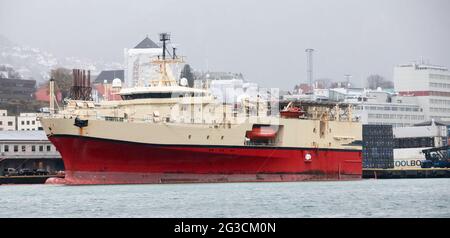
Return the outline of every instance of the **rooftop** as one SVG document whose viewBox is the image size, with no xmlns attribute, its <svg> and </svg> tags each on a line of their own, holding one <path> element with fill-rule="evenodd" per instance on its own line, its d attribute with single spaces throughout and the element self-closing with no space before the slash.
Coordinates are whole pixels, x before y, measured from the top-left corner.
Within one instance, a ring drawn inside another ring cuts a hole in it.
<svg viewBox="0 0 450 238">
<path fill-rule="evenodd" d="M 411 63 L 409 64 L 404 64 L 398 65 L 398 67 L 405 68 L 413 68 L 416 70 L 433 70 L 448 71 L 448 68 L 447 68 L 443 66 L 434 65 L 426 64 L 421 64 Z"/>
<path fill-rule="evenodd" d="M 44 131 L 0 131 L 0 141 L 48 141 L 48 139 Z"/>
<path fill-rule="evenodd" d="M 123 83 L 124 81 L 124 70 L 104 70 L 98 75 L 94 82 L 95 83 L 104 83 L 105 79 L 110 85 L 115 78 L 119 78 Z"/>
<path fill-rule="evenodd" d="M 143 39 L 145 40 L 142 40 L 139 44 L 134 47 L 135 49 L 139 49 L 154 48 L 161 48 L 147 36 L 147 37 Z"/>
</svg>

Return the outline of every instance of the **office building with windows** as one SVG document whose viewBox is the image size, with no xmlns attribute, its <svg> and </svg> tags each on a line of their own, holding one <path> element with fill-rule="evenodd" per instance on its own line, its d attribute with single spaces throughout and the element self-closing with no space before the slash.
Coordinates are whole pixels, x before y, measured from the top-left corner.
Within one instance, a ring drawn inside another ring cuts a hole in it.
<svg viewBox="0 0 450 238">
<path fill-rule="evenodd" d="M 437 120 L 450 121 L 450 73 L 446 67 L 413 63 L 411 64 L 400 65 L 394 68 L 394 83 L 395 89 L 400 96 L 408 97 L 415 100 L 419 106 L 423 108 L 423 112 L 425 116 L 426 120 Z"/>
</svg>

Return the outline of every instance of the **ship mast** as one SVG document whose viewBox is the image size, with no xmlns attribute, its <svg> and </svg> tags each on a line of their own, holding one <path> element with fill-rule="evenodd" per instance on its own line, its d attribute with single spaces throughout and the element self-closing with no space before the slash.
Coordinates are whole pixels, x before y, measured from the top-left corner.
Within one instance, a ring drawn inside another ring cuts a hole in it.
<svg viewBox="0 0 450 238">
<path fill-rule="evenodd" d="M 170 34 L 168 33 L 161 33 L 160 36 L 160 40 L 162 43 L 163 47 L 162 56 L 160 56 L 159 55 L 157 59 L 152 61 L 153 63 L 161 65 L 160 66 L 160 70 L 161 74 L 158 80 L 154 80 L 152 83 L 153 86 L 172 86 L 177 84 L 177 83 L 173 76 L 171 72 L 169 72 L 168 65 L 168 64 L 172 64 L 183 63 L 183 59 L 179 57 L 176 56 L 176 48 L 173 47 L 173 52 L 170 59 L 165 56 L 168 52 L 170 56 L 170 54 L 167 50 L 167 42 L 170 41 Z"/>
</svg>

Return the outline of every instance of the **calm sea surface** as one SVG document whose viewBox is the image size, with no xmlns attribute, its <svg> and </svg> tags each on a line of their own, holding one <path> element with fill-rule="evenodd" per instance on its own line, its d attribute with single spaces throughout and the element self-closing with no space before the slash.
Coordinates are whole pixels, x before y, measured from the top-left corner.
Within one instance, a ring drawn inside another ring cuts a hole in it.
<svg viewBox="0 0 450 238">
<path fill-rule="evenodd" d="M 249 183 L 215 184 L 147 185 L 73 186 L 51 185 L 14 185 L 0 186 L 0 217 L 450 217 L 450 179 L 404 179 L 402 180 L 367 180 L 344 182 L 307 182 L 285 183 Z"/>
</svg>

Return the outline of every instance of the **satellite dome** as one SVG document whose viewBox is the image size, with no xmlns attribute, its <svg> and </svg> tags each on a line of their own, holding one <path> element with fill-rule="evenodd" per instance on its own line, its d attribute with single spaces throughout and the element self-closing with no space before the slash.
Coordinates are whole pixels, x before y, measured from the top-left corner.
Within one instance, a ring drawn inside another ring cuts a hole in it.
<svg viewBox="0 0 450 238">
<path fill-rule="evenodd" d="M 188 80 L 185 78 L 181 78 L 180 81 L 180 85 L 183 86 L 187 87 L 188 85 Z"/>
<path fill-rule="evenodd" d="M 122 87 L 122 83 L 120 79 L 119 78 L 115 78 L 112 82 L 112 87 L 115 88 L 120 88 Z"/>
</svg>

